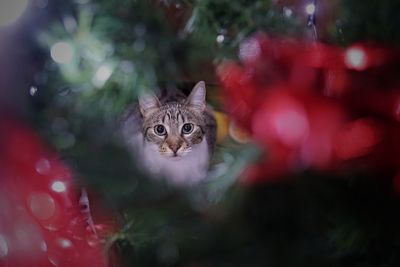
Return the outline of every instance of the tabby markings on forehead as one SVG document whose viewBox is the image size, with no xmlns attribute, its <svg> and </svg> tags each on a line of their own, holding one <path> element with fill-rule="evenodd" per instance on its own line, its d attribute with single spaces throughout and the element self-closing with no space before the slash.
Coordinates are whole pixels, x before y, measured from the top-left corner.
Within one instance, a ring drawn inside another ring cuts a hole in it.
<svg viewBox="0 0 400 267">
<path fill-rule="evenodd" d="M 173 123 L 175 121 L 184 123 L 186 121 L 185 117 L 184 117 L 179 109 L 171 111 L 170 110 L 166 111 L 166 112 L 162 119 L 162 123 L 170 122 L 172 119 Z"/>
<path fill-rule="evenodd" d="M 169 102 L 162 106 L 145 120 L 144 123 L 146 127 L 153 126 L 160 123 L 167 124 L 171 123 L 174 124 L 179 123 L 177 124 L 188 122 L 192 122 L 199 126 L 205 124 L 203 113 L 192 110 L 184 104 L 177 102 Z"/>
<path fill-rule="evenodd" d="M 180 116 L 182 123 L 186 123 L 184 122 L 186 121 L 180 110 L 178 110 L 177 114 L 176 112 L 176 116 L 178 123 L 180 121 L 179 118 Z"/>
<path fill-rule="evenodd" d="M 165 123 L 167 120 L 170 121 L 171 117 L 169 113 L 170 112 L 165 112 L 167 113 L 163 116 L 162 121 L 162 123 Z"/>
</svg>

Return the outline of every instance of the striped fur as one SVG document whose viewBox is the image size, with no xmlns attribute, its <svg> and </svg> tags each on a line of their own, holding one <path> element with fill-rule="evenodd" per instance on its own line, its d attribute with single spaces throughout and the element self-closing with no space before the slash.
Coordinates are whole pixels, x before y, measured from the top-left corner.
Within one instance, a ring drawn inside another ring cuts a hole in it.
<svg viewBox="0 0 400 267">
<path fill-rule="evenodd" d="M 159 96 L 151 95 L 142 96 L 139 100 L 139 104 L 132 106 L 123 119 L 123 135 L 135 153 L 145 170 L 156 176 L 165 176 L 171 183 L 176 185 L 193 184 L 204 179 L 207 172 L 210 157 L 214 149 L 216 137 L 216 123 L 212 111 L 205 103 L 205 87 L 204 82 L 199 82 L 193 89 L 191 94 L 187 97 L 177 90 L 160 92 Z M 190 124 L 189 129 L 193 129 L 188 133 L 183 130 L 184 124 Z M 160 124 L 166 132 L 161 134 L 156 131 Z"/>
</svg>

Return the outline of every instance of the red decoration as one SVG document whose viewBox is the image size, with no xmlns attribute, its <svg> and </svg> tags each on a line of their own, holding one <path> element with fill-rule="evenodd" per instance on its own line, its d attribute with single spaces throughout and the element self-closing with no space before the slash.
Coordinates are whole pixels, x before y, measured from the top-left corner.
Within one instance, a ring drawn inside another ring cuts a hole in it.
<svg viewBox="0 0 400 267">
<path fill-rule="evenodd" d="M 0 252 L 0 267 L 25 267 L 68 266 L 77 267 L 96 266 L 100 267 L 108 266 L 107 258 L 103 250 L 103 239 L 89 227 L 88 221 L 82 213 L 79 203 L 79 192 L 75 187 L 70 170 L 58 159 L 56 154 L 46 149 L 37 136 L 28 129 L 11 120 L 2 120 L 0 124 Z M 97 228 L 103 225 L 93 225 Z"/>
<path fill-rule="evenodd" d="M 225 62 L 218 69 L 218 75 L 224 89 L 227 109 L 239 124 L 250 132 L 254 140 L 262 145 L 266 153 L 263 162 L 249 169 L 246 176 L 248 181 L 273 180 L 288 174 L 310 168 L 322 170 L 338 170 L 354 168 L 395 170 L 400 164 L 399 142 L 400 94 L 400 82 L 397 71 L 400 62 L 399 53 L 396 49 L 378 47 L 367 44 L 356 44 L 347 48 L 340 48 L 319 43 L 307 43 L 284 39 L 274 39 L 262 34 L 257 35 L 243 42 L 239 51 L 240 64 L 233 62 Z"/>
</svg>

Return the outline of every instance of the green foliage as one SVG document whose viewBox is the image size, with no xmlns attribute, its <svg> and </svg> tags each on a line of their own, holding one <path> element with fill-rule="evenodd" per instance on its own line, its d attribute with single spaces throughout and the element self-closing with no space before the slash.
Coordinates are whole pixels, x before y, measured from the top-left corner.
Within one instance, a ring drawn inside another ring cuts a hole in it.
<svg viewBox="0 0 400 267">
<path fill-rule="evenodd" d="M 57 64 L 49 57 L 46 67 L 38 77 L 39 93 L 35 96 L 37 112 L 34 123 L 41 133 L 77 171 L 86 185 L 95 189 L 121 216 L 122 228 L 109 241 L 117 247 L 126 266 L 186 266 L 190 265 L 225 266 L 381 266 L 378 258 L 387 257 L 388 266 L 399 259 L 391 252 L 399 249 L 399 244 L 390 239 L 391 230 L 399 238 L 395 225 L 400 221 L 394 208 L 398 202 L 383 193 L 387 188 L 377 186 L 375 182 L 362 186 L 330 177 L 326 174 L 305 174 L 301 177 L 292 177 L 282 182 L 248 188 L 237 187 L 237 180 L 244 168 L 257 159 L 259 152 L 253 145 L 243 146 L 230 140 L 219 146 L 213 164 L 213 181 L 185 191 L 172 188 L 162 182 L 155 182 L 142 173 L 118 138 L 118 118 L 122 111 L 144 90 L 151 90 L 163 84 L 177 83 L 188 80 L 188 74 L 197 73 L 202 76 L 213 72 L 212 68 L 201 69 L 202 63 L 217 62 L 221 59 L 236 56 L 238 46 L 242 40 L 257 31 L 265 31 L 273 35 L 298 37 L 304 31 L 296 18 L 287 18 L 271 1 L 227 0 L 148 1 L 130 0 L 95 0 L 85 3 L 65 2 L 65 13 L 50 30 L 42 33 L 38 39 L 48 51 L 58 41 L 68 42 L 73 52 L 71 63 Z M 333 30 L 337 42 L 344 44 L 368 40 L 389 43 L 399 43 L 399 1 L 342 1 L 342 8 L 339 14 L 340 27 Z M 172 26 L 166 10 L 177 5 L 189 11 L 186 21 L 177 27 Z M 112 74 L 104 80 L 96 76 L 102 66 Z M 366 255 L 370 251 L 378 254 L 377 259 Z M 357 189 L 368 194 L 359 196 Z M 389 229 L 383 229 L 382 225 L 390 225 Z M 367 200 L 372 196 L 376 202 Z"/>
<path fill-rule="evenodd" d="M 177 38 L 163 11 L 147 1 L 118 1 L 118 3 L 98 0 L 82 4 L 70 2 L 68 10 L 60 19 L 61 23 L 55 23 L 51 30 L 42 32 L 37 39 L 49 52 L 57 42 L 64 42 L 71 48 L 72 54 L 69 61 L 59 64 L 49 58 L 46 67 L 41 74 L 38 85 L 41 89 L 35 99 L 42 109 L 36 118 L 36 124 L 44 135 L 61 153 L 75 156 L 91 158 L 90 147 L 113 142 L 119 116 L 128 105 L 136 100 L 138 93 L 145 90 L 153 90 L 161 83 L 167 83 L 181 80 L 187 65 L 197 65 L 189 61 L 196 57 L 188 56 L 189 51 L 188 46 L 195 47 L 188 39 Z M 86 147 L 86 154 L 82 153 Z"/>
<path fill-rule="evenodd" d="M 235 51 L 241 41 L 257 31 L 262 31 L 267 32 L 273 35 L 284 36 L 290 35 L 299 37 L 300 30 L 300 26 L 295 19 L 284 16 L 283 11 L 278 8 L 273 6 L 270 1 L 266 0 L 249 1 L 245 0 L 237 0 L 233 1 L 225 0 L 220 1 L 204 0 L 195 1 L 192 15 L 186 26 L 186 31 L 195 35 L 199 35 L 210 40 L 209 44 L 213 39 L 214 43 L 218 35 L 225 37 L 219 44 L 220 48 L 218 57 L 228 56 L 230 51 Z"/>
</svg>

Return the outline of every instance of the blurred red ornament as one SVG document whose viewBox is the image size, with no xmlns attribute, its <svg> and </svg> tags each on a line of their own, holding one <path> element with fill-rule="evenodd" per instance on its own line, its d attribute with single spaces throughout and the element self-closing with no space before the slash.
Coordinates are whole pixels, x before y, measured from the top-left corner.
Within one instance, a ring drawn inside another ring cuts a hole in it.
<svg viewBox="0 0 400 267">
<path fill-rule="evenodd" d="M 374 148 L 382 139 L 383 135 L 382 131 L 377 123 L 372 120 L 363 118 L 355 121 L 347 123 L 342 130 L 338 132 L 335 142 L 335 152 L 339 159 L 345 160 L 370 154 Z"/>
<path fill-rule="evenodd" d="M 399 53 L 396 49 L 360 43 L 344 49 L 319 43 L 307 43 L 290 39 L 274 39 L 259 33 L 240 44 L 239 53 L 241 64 L 231 62 L 222 64 L 217 71 L 226 95 L 226 108 L 239 123 L 252 134 L 252 138 L 261 144 L 267 155 L 261 164 L 252 167 L 247 173 L 248 179 L 253 181 L 264 180 L 273 180 L 277 177 L 309 168 L 324 169 L 340 168 L 344 165 L 351 168 L 348 162 L 355 159 L 365 162 L 356 166 L 373 166 L 380 168 L 392 168 L 399 163 L 398 156 L 391 147 L 398 147 L 398 137 L 393 137 L 400 127 L 391 125 L 400 121 L 400 81 L 396 70 L 400 60 Z"/>
<path fill-rule="evenodd" d="M 229 107 L 230 112 L 236 117 L 238 122 L 245 127 L 248 128 L 250 127 L 249 119 L 252 115 L 252 110 L 251 106 L 255 100 L 254 99 L 254 94 L 258 91 L 254 88 L 251 88 L 249 82 L 251 79 L 247 77 L 243 69 L 232 62 L 227 62 L 218 69 L 220 70 L 219 75 L 225 86 L 223 88 L 225 95 L 227 96 L 225 104 Z"/>
<path fill-rule="evenodd" d="M 307 110 L 309 114 L 310 126 L 310 133 L 306 141 L 302 145 L 300 149 L 300 157 L 301 165 L 306 168 L 313 167 L 319 169 L 325 169 L 330 167 L 334 164 L 333 149 L 334 136 L 342 126 L 347 119 L 344 108 L 336 102 L 329 99 L 318 96 L 312 96 L 308 102 L 307 106 Z"/>
<path fill-rule="evenodd" d="M 315 43 L 306 45 L 304 51 L 296 51 L 301 52 L 298 57 L 298 61 L 304 66 L 320 69 L 325 68 L 323 69 L 338 68 L 343 68 L 344 64 L 341 57 L 341 51 L 334 47 L 330 46 L 320 43 Z"/>
<path fill-rule="evenodd" d="M 356 70 L 357 71 L 362 71 L 368 68 L 379 67 L 391 63 L 396 60 L 397 52 L 393 51 L 388 48 L 382 48 L 364 44 L 356 44 L 351 46 L 344 51 L 344 62 L 347 68 Z"/>
<path fill-rule="evenodd" d="M 252 127 L 255 139 L 261 143 L 265 142 L 269 143 L 274 142 L 279 142 L 285 146 L 292 147 L 300 145 L 307 137 L 309 133 L 309 124 L 307 115 L 304 107 L 300 101 L 290 94 L 287 90 L 276 88 L 266 96 L 264 104 L 258 109 L 253 118 Z"/>
<path fill-rule="evenodd" d="M 95 237 L 100 241 L 94 245 L 89 242 L 89 237 L 93 235 L 93 231 L 87 228 L 88 223 L 79 206 L 79 194 L 73 182 L 71 171 L 58 159 L 57 155 L 46 149 L 37 136 L 28 129 L 11 120 L 1 120 L 0 125 L 0 253 L 0 266 L 24 267 L 69 266 L 77 267 L 96 266 L 108 266 L 107 260 L 100 237 Z"/>
<path fill-rule="evenodd" d="M 348 104 L 353 106 L 353 108 L 361 111 L 365 113 L 370 113 L 391 119 L 393 119 L 398 122 L 400 122 L 400 87 L 397 89 L 392 88 L 388 88 L 385 90 L 380 90 L 376 88 L 367 88 L 362 92 L 358 91 L 348 95 L 346 101 L 348 101 Z"/>
</svg>

